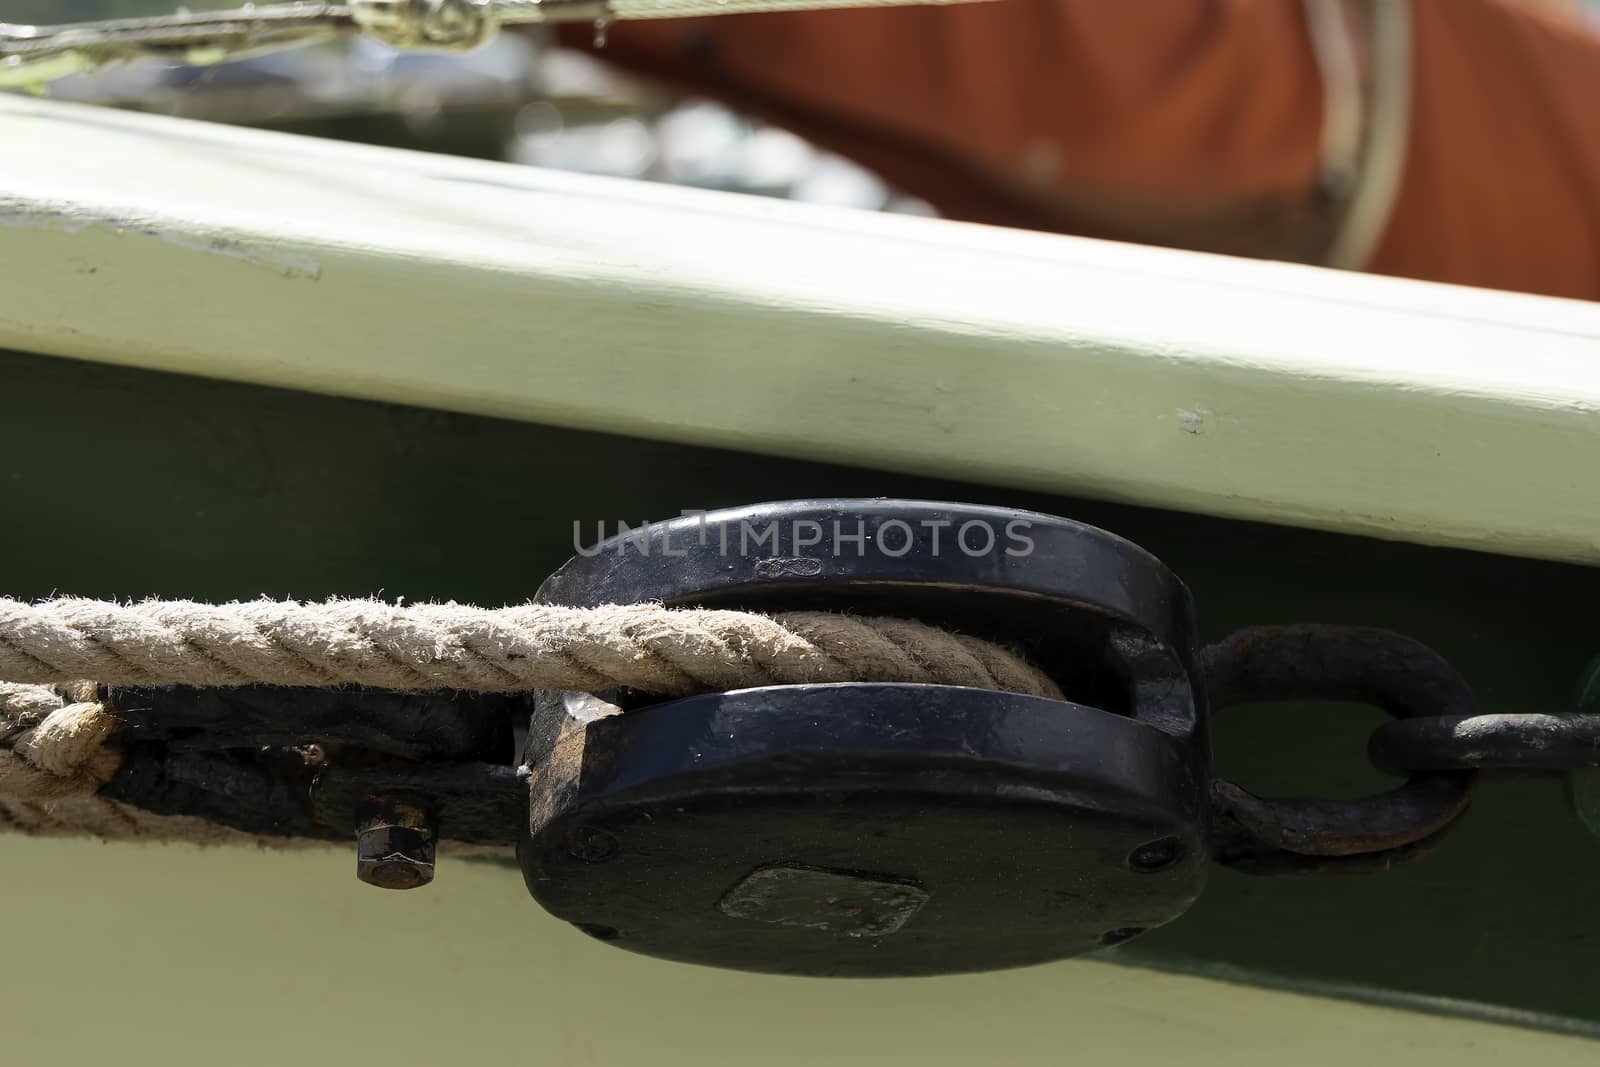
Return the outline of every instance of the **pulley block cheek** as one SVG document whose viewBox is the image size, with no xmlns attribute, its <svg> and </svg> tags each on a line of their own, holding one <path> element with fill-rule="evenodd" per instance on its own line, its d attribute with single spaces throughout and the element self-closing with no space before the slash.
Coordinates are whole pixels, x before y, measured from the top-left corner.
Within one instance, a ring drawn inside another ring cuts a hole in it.
<svg viewBox="0 0 1600 1067">
<path fill-rule="evenodd" d="M 529 890 L 545 908 L 596 937 L 648 955 L 749 970 L 818 975 L 913 975 L 1008 967 L 1067 957 L 1124 941 L 1179 917 L 1197 898 L 1207 876 L 1209 757 L 1202 696 L 1194 688 L 1194 627 L 1189 594 L 1175 576 L 1147 552 L 1106 532 L 1059 518 L 994 508 L 893 501 L 814 501 L 723 511 L 651 526 L 573 560 L 544 584 L 539 600 L 578 607 L 637 602 L 762 611 L 820 610 L 912 618 L 1018 648 L 1060 684 L 1066 700 L 940 685 L 858 683 L 770 686 L 654 703 L 638 693 L 538 693 L 524 759 L 531 772 L 528 826 L 518 851 Z"/>
</svg>

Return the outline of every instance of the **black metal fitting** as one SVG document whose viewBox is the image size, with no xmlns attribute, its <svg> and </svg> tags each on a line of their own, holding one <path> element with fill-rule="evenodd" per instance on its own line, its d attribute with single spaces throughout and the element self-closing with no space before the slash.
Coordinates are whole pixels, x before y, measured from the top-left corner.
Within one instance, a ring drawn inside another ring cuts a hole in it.
<svg viewBox="0 0 1600 1067">
<path fill-rule="evenodd" d="M 1476 716 L 1470 689 L 1446 662 L 1417 641 L 1384 631 L 1340 626 L 1257 627 L 1197 652 L 1193 607 L 1185 586 L 1156 558 L 1113 534 L 1062 518 L 998 508 L 885 499 L 775 503 L 693 516 L 630 531 L 574 558 L 540 588 L 540 601 L 575 606 L 644 602 L 760 611 L 821 610 L 910 618 L 1013 647 L 1057 682 L 1064 700 L 939 685 L 855 683 L 770 686 L 668 701 L 646 692 L 491 694 L 264 688 L 112 688 L 100 694 L 121 721 L 122 768 L 101 793 L 152 812 L 194 815 L 256 834 L 347 840 L 355 825 L 362 880 L 397 889 L 431 880 L 438 825 L 462 843 L 515 844 L 528 888 L 543 906 L 594 938 L 650 955 L 750 970 L 823 975 L 910 975 L 1020 966 L 1117 945 L 1180 916 L 1199 895 L 1212 860 L 1250 873 L 1303 875 L 1389 869 L 1437 845 L 1467 807 L 1478 769 L 1594 765 L 1597 717 Z M 1349 801 L 1262 798 L 1211 774 L 1209 716 L 1237 703 L 1331 699 L 1377 705 L 1396 717 L 1372 738 L 1373 761 L 1410 777 L 1390 793 Z"/>
<path fill-rule="evenodd" d="M 1516 713 L 1481 715 L 1445 715 L 1401 720 L 1381 726 L 1370 738 L 1368 749 L 1370 759 L 1377 768 L 1397 773 L 1448 770 L 1473 770 L 1514 772 L 1569 771 L 1600 767 L 1600 714 L 1565 714 Z"/>
<path fill-rule="evenodd" d="M 414 889 L 429 884 L 434 878 L 437 835 L 428 800 L 422 797 L 387 794 L 366 798 L 358 812 L 356 825 L 358 878 L 365 883 L 382 888 L 400 890 Z"/>
<path fill-rule="evenodd" d="M 531 768 L 529 820 L 518 851 L 530 891 L 551 912 L 624 948 L 680 960 L 791 974 L 909 975 L 1013 966 L 1080 954 L 1163 924 L 1185 911 L 1203 887 L 1207 857 L 1208 749 L 1202 699 L 1192 684 L 1194 633 L 1189 593 L 1157 559 L 1110 533 L 1066 520 L 1008 509 L 863 499 L 788 503 L 717 512 L 656 525 L 573 560 L 542 587 L 539 600 L 577 606 L 646 601 L 753 610 L 829 610 L 908 617 L 1017 647 L 1062 685 L 1066 701 L 947 686 L 862 683 L 765 687 L 664 702 L 638 692 L 538 694 L 524 762 Z"/>
<path fill-rule="evenodd" d="M 526 802 L 526 779 L 517 769 L 514 737 L 527 720 L 532 701 L 527 696 L 437 691 L 401 692 L 355 688 L 301 688 L 262 686 L 202 688 L 170 687 L 104 687 L 99 698 L 115 711 L 124 758 L 118 774 L 100 790 L 103 795 L 157 814 L 190 815 L 259 836 L 344 841 L 365 816 L 375 795 L 420 798 L 434 819 L 447 822 L 452 840 L 483 845 L 513 845 Z"/>
<path fill-rule="evenodd" d="M 1379 629 L 1328 625 L 1262 626 L 1239 631 L 1201 651 L 1200 667 L 1213 714 L 1240 704 L 1286 701 L 1342 701 L 1379 706 L 1397 719 L 1394 727 L 1429 721 L 1428 716 L 1468 716 L 1476 710 L 1473 694 L 1461 676 L 1441 657 L 1412 638 Z M 1404 785 L 1380 795 L 1347 801 L 1261 798 L 1224 779 L 1212 782 L 1213 852 L 1218 861 L 1256 873 L 1326 873 L 1383 869 L 1416 857 L 1437 842 L 1469 804 L 1477 776 L 1464 770 L 1427 768 L 1414 770 Z"/>
</svg>

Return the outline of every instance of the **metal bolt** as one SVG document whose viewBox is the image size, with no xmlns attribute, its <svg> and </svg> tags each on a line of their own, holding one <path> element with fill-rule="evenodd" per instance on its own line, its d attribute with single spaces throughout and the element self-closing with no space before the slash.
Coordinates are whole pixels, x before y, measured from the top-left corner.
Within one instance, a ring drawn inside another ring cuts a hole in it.
<svg viewBox="0 0 1600 1067">
<path fill-rule="evenodd" d="M 1137 873 L 1155 873 L 1169 868 L 1183 857 L 1184 851 L 1183 844 L 1178 838 L 1170 836 L 1145 843 L 1134 850 L 1128 857 L 1128 866 Z"/>
<path fill-rule="evenodd" d="M 357 876 L 365 883 L 387 889 L 414 889 L 432 882 L 435 869 L 436 832 L 430 812 L 413 798 L 375 796 L 367 798 L 358 811 L 356 823 L 357 843 Z"/>
<path fill-rule="evenodd" d="M 580 824 L 568 834 L 568 853 L 574 858 L 587 863 L 603 863 L 612 859 L 620 852 L 621 846 L 617 838 L 606 830 L 588 824 Z"/>
</svg>

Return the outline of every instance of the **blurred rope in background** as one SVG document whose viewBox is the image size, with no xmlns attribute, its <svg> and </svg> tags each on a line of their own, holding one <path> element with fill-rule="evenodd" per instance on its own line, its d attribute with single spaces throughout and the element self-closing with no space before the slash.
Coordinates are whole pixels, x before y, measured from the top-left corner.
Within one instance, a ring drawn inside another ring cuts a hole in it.
<svg viewBox="0 0 1600 1067">
<path fill-rule="evenodd" d="M 210 66 L 188 66 L 143 59 L 53 81 L 47 92 L 61 99 L 377 144 L 524 163 L 564 170 L 773 196 L 836 206 L 935 215 L 927 202 L 895 191 L 875 173 L 784 130 L 749 118 L 711 101 L 684 98 L 598 61 L 587 53 L 557 47 L 553 33 L 541 25 L 508 27 L 485 46 L 464 55 L 401 51 L 359 35 Z M 173 0 L 0 0 L 0 22 L 54 23 L 172 13 Z M 1600 27 L 1600 0 L 1507 0 L 1547 9 L 1559 9 Z M 190 0 L 188 10 L 236 8 L 241 0 Z"/>
<path fill-rule="evenodd" d="M 932 214 L 925 202 L 897 194 L 873 173 L 778 128 L 752 121 L 707 100 L 680 100 L 641 80 L 616 72 L 584 54 L 556 47 L 541 27 L 517 27 L 467 55 L 402 52 L 361 36 L 209 66 L 186 66 L 143 60 L 67 77 L 49 85 L 49 96 L 68 100 L 371 143 L 517 162 L 565 170 L 767 195 L 838 206 Z M 0 0 L 0 22 L 49 23 L 153 15 L 174 10 L 168 0 Z M 236 0 L 190 0 L 191 10 L 236 8 Z"/>
</svg>

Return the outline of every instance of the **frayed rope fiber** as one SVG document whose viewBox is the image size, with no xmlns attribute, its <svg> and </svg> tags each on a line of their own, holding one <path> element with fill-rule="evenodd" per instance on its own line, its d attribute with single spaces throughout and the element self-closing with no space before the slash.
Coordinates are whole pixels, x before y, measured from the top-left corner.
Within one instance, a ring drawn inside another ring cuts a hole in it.
<svg viewBox="0 0 1600 1067">
<path fill-rule="evenodd" d="M 114 714 L 94 698 L 94 685 L 285 686 L 361 686 L 401 690 L 446 689 L 509 692 L 543 689 L 597 690 L 621 686 L 670 697 L 767 685 L 862 681 L 928 683 L 992 689 L 1060 699 L 1060 689 L 1039 669 L 1000 645 L 908 620 L 803 612 L 768 615 L 726 610 L 668 608 L 655 604 L 579 608 L 545 605 L 484 609 L 452 603 L 400 605 L 357 599 L 312 603 L 257 601 L 215 605 L 184 601 L 148 601 L 134 605 L 63 597 L 34 604 L 0 598 L 0 828 L 73 831 L 110 836 L 151 836 L 153 820 L 165 820 L 92 795 L 116 772 L 121 756 L 108 742 L 116 726 Z M 71 814 L 60 809 L 68 799 L 78 806 Z M 191 826 L 176 836 L 196 838 Z"/>
</svg>

